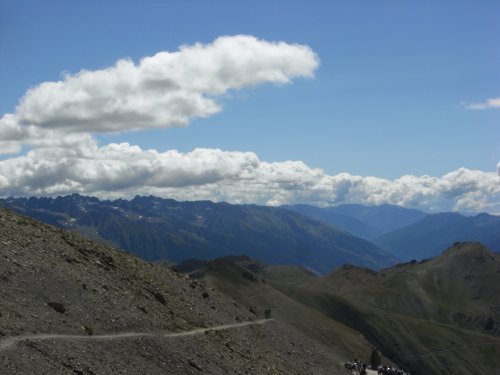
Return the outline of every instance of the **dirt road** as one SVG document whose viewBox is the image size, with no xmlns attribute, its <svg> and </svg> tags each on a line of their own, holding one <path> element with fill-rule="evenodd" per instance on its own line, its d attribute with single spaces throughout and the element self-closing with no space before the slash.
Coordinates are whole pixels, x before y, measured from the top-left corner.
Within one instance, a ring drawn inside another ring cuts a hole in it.
<svg viewBox="0 0 500 375">
<path fill-rule="evenodd" d="M 240 323 L 234 323 L 204 328 L 199 328 L 188 331 L 180 332 L 161 332 L 157 333 L 145 332 L 121 332 L 99 335 L 83 335 L 61 334 L 42 334 L 24 335 L 5 337 L 0 341 L 0 351 L 6 350 L 12 348 L 17 344 L 24 341 L 41 340 L 83 340 L 87 341 L 110 340 L 125 339 L 143 337 L 152 337 L 171 338 L 196 335 L 211 331 L 217 331 L 244 327 L 254 325 L 260 325 L 274 321 L 271 319 L 260 319 L 262 320 L 251 321 Z"/>
</svg>

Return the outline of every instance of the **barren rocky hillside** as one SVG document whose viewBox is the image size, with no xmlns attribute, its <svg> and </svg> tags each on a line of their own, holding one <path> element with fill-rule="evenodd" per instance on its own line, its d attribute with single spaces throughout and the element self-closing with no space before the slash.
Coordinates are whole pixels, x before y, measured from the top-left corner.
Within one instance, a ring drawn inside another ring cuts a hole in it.
<svg viewBox="0 0 500 375">
<path fill-rule="evenodd" d="M 207 287 L 204 281 L 191 279 L 159 265 L 152 265 L 121 251 L 88 241 L 75 234 L 0 209 L 0 340 L 0 373 L 5 374 L 139 374 L 196 374 L 201 373 L 226 374 L 321 374 L 344 373 L 339 363 L 343 359 L 327 347 L 279 320 L 261 322 L 262 312 L 249 312 L 249 306 L 242 305 Z"/>
</svg>

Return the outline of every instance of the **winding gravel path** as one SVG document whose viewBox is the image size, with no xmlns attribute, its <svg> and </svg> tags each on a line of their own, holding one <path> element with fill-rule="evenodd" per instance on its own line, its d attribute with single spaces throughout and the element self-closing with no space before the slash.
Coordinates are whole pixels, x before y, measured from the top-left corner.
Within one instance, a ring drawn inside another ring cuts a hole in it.
<svg viewBox="0 0 500 375">
<path fill-rule="evenodd" d="M 84 340 L 86 341 L 111 340 L 144 337 L 154 337 L 169 338 L 198 335 L 210 331 L 217 331 L 244 327 L 254 325 L 261 325 L 273 321 L 273 319 L 260 319 L 260 320 L 237 323 L 225 324 L 211 327 L 194 329 L 189 331 L 179 332 L 151 333 L 141 332 L 120 332 L 111 334 L 95 335 L 83 335 L 61 334 L 43 334 L 23 335 L 7 337 L 0 340 L 0 351 L 6 350 L 13 347 L 17 344 L 24 341 L 39 340 Z"/>
</svg>

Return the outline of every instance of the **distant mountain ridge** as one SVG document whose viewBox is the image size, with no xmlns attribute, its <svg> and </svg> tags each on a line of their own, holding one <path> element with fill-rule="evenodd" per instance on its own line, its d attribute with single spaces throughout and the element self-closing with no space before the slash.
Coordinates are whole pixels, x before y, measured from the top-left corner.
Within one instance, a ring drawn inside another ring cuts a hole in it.
<svg viewBox="0 0 500 375">
<path fill-rule="evenodd" d="M 428 214 L 416 209 L 412 209 L 394 205 L 385 204 L 381 205 L 369 206 L 358 204 L 343 204 L 326 208 L 327 211 L 352 217 L 357 219 L 380 230 L 385 233 L 399 229 L 412 224 L 424 218 Z"/>
<path fill-rule="evenodd" d="M 312 218 L 323 222 L 362 238 L 369 240 L 380 236 L 384 234 L 404 227 L 412 224 L 424 218 L 427 214 L 422 211 L 391 205 L 368 206 L 357 204 L 346 204 L 322 208 L 303 204 L 301 205 L 295 205 L 283 206 L 284 208 L 301 213 Z"/>
<path fill-rule="evenodd" d="M 500 216 L 496 216 L 482 213 L 472 217 L 467 217 L 457 213 L 442 213 L 425 216 L 427 217 L 413 224 L 395 231 L 385 234 L 373 240 L 374 243 L 393 254 L 400 259 L 407 261 L 413 259 L 419 260 L 432 257 L 439 255 L 442 249 L 451 246 L 453 243 L 463 241 L 477 241 L 482 243 L 493 251 L 500 252 Z"/>
<path fill-rule="evenodd" d="M 94 239 L 100 239 L 129 251 L 147 260 L 167 259 L 177 262 L 192 258 L 205 259 L 244 254 L 271 264 L 289 264 L 304 265 L 321 273 L 325 273 L 345 262 L 378 269 L 395 263 L 397 259 L 369 242 L 304 216 L 281 208 L 250 205 L 235 205 L 205 201 L 182 202 L 154 197 L 136 197 L 130 201 L 121 199 L 110 201 L 74 194 L 69 196 L 54 198 L 12 198 L 0 200 L 0 204 L 53 225 L 70 229 Z"/>
<path fill-rule="evenodd" d="M 421 211 L 388 205 L 374 206 L 352 205 L 344 205 L 322 208 L 306 205 L 283 206 L 283 207 L 336 227 L 359 237 L 367 239 L 400 259 L 404 261 L 425 259 L 439 255 L 441 251 L 456 242 L 467 241 L 479 241 L 495 252 L 500 252 L 500 216 L 483 213 L 472 216 L 465 216 L 459 213 L 451 212 L 432 214 L 427 214 Z"/>
<path fill-rule="evenodd" d="M 313 206 L 300 204 L 302 205 L 292 205 L 282 206 L 282 207 L 305 215 L 311 218 L 325 223 L 350 233 L 355 236 L 366 239 L 378 237 L 384 233 L 381 229 L 377 228 L 358 219 L 350 216 L 333 212 L 327 208 L 321 208 Z"/>
</svg>

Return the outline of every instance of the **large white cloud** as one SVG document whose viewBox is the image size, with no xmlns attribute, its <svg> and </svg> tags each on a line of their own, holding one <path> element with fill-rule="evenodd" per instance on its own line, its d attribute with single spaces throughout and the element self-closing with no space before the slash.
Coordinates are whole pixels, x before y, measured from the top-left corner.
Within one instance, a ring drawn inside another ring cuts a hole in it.
<svg viewBox="0 0 500 375">
<path fill-rule="evenodd" d="M 486 102 L 478 103 L 474 103 L 466 104 L 465 107 L 467 109 L 478 110 L 482 110 L 496 108 L 500 108 L 500 98 L 491 98 L 486 100 Z"/>
<path fill-rule="evenodd" d="M 73 75 L 66 75 L 63 80 L 56 82 L 44 82 L 26 92 L 13 114 L 6 114 L 0 120 L 0 152 L 13 152 L 22 142 L 31 143 L 40 137 L 41 129 L 58 130 L 58 137 L 51 137 L 44 134 L 45 138 L 62 138 L 65 133 L 86 132 L 121 132 L 151 128 L 162 128 L 185 126 L 193 117 L 206 117 L 221 111 L 221 106 L 215 99 L 231 90 L 267 83 L 284 84 L 297 77 L 312 77 L 319 64 L 317 56 L 308 46 L 260 40 L 252 36 L 239 35 L 222 37 L 207 45 L 199 44 L 181 47 L 177 52 L 161 52 L 143 59 L 137 64 L 130 60 L 119 60 L 113 67 L 92 71 L 82 71 Z"/>
<path fill-rule="evenodd" d="M 151 194 L 183 200 L 206 199 L 236 203 L 256 203 L 272 205 L 295 203 L 308 203 L 322 206 L 339 203 L 395 204 L 432 211 L 453 210 L 500 213 L 500 176 L 494 172 L 484 172 L 462 168 L 440 177 L 420 176 L 403 176 L 395 180 L 358 176 L 345 173 L 330 175 L 319 169 L 312 168 L 299 161 L 273 162 L 262 161 L 252 152 L 229 152 L 216 149 L 196 149 L 186 154 L 173 150 L 161 153 L 154 150 L 145 150 L 127 143 L 99 146 L 89 138 L 78 147 L 69 148 L 57 147 L 32 149 L 26 155 L 0 161 L 0 195 L 61 195 L 76 192 L 108 198 Z"/>
</svg>

